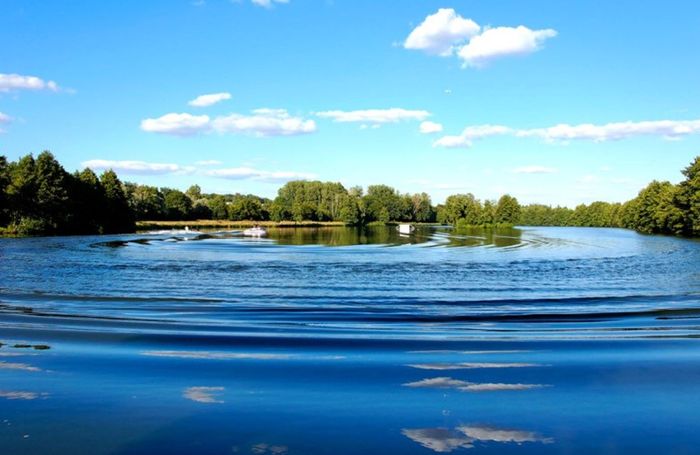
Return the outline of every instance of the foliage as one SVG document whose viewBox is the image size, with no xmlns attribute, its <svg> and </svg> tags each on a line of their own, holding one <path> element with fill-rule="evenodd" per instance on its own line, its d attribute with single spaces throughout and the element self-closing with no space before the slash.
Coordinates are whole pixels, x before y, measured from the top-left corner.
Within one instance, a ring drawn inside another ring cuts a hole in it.
<svg viewBox="0 0 700 455">
<path fill-rule="evenodd" d="M 36 159 L 30 154 L 11 162 L 0 155 L 0 232 L 13 235 L 118 233 L 134 231 L 134 220 L 173 220 L 218 219 L 262 221 L 336 221 L 354 225 L 393 222 L 431 222 L 450 223 L 463 230 L 473 226 L 516 225 L 621 227 L 634 229 L 642 233 L 700 236 L 700 156 L 682 171 L 685 178 L 679 185 L 654 180 L 633 199 L 622 204 L 597 201 L 590 204 L 581 204 L 573 209 L 536 204 L 521 206 L 516 198 L 506 194 L 497 201 L 486 200 L 482 202 L 471 193 L 450 195 L 443 204 L 433 206 L 429 194 L 402 194 L 388 185 L 370 185 L 365 194 L 361 187 L 346 188 L 338 182 L 292 181 L 282 186 L 274 200 L 243 194 L 203 194 L 199 185 L 192 185 L 186 191 L 122 182 L 112 170 L 106 171 L 98 178 L 90 168 L 69 175 L 50 152 L 42 152 Z"/>
</svg>

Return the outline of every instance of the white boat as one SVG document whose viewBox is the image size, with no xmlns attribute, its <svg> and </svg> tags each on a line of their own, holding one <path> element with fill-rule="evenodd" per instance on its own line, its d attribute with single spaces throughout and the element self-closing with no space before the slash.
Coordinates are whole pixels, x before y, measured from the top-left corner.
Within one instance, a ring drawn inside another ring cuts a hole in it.
<svg viewBox="0 0 700 455">
<path fill-rule="evenodd" d="M 256 227 L 251 228 L 243 230 L 243 234 L 244 236 L 255 237 L 263 237 L 267 236 L 267 232 L 265 229 L 256 226 Z"/>
<path fill-rule="evenodd" d="M 397 228 L 400 234 L 411 234 L 416 229 L 414 225 L 408 224 L 399 224 Z"/>
</svg>

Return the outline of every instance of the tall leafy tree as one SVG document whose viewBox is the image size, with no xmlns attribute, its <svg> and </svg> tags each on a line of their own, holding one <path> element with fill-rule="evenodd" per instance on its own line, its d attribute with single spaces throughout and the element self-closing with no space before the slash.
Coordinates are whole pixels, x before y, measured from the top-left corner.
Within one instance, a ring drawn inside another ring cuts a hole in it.
<svg viewBox="0 0 700 455">
<path fill-rule="evenodd" d="M 521 215 L 521 208 L 516 198 L 506 194 L 502 196 L 498 201 L 495 210 L 494 219 L 495 217 L 495 223 L 502 224 L 509 224 L 513 225 L 518 223 Z"/>
<path fill-rule="evenodd" d="M 114 171 L 110 169 L 102 173 L 100 177 L 100 182 L 104 192 L 105 198 L 102 213 L 102 225 L 104 233 L 111 233 L 132 232 L 134 229 L 134 214 L 130 208 L 121 182 Z"/>
</svg>

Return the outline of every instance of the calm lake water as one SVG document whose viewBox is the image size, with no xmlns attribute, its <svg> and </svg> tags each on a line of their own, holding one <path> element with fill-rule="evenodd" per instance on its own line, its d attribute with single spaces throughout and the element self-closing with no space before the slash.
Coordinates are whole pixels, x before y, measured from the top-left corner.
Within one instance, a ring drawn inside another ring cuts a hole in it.
<svg viewBox="0 0 700 455">
<path fill-rule="evenodd" d="M 391 228 L 271 229 L 269 239 L 242 238 L 238 233 L 164 233 L 95 237 L 0 239 L 0 454 L 381 454 L 486 453 L 541 454 L 699 453 L 700 433 L 700 242 L 641 235 L 626 230 L 578 228 L 534 228 L 454 233 L 446 229 L 424 228 L 405 238 Z"/>
</svg>

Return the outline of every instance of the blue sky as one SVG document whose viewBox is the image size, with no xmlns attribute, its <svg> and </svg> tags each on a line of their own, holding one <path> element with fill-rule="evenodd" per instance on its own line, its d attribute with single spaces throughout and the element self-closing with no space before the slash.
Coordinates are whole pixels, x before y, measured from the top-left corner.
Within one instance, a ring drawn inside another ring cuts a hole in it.
<svg viewBox="0 0 700 455">
<path fill-rule="evenodd" d="M 522 201 L 569 205 L 596 200 L 625 201 L 652 179 L 680 181 L 680 172 L 700 151 L 700 5 L 693 1 L 489 1 L 267 0 L 65 1 L 51 2 L 3 0 L 0 11 L 0 149 L 10 159 L 48 149 L 71 171 L 88 164 L 96 168 L 114 167 L 123 180 L 184 189 L 196 182 L 207 192 L 249 192 L 272 197 L 283 182 L 294 177 L 338 181 L 348 186 L 386 183 L 404 192 L 428 192 L 437 203 L 452 193 L 471 192 L 483 200 L 508 192 Z"/>
</svg>

